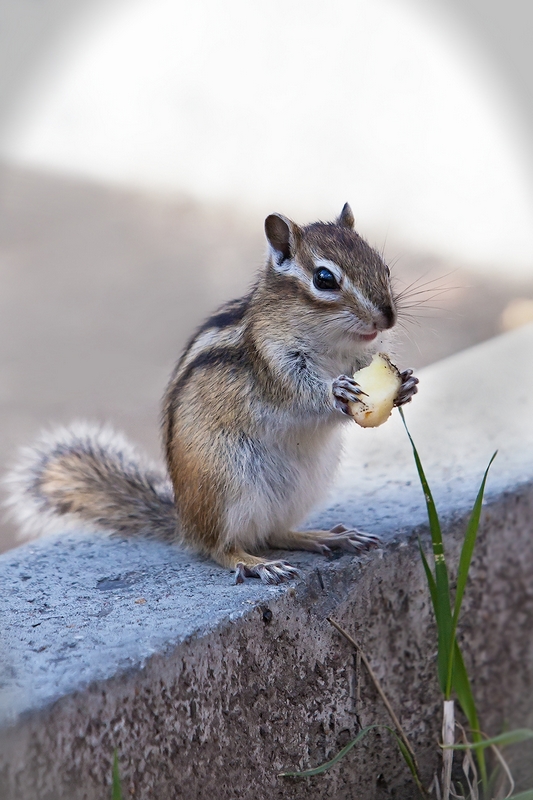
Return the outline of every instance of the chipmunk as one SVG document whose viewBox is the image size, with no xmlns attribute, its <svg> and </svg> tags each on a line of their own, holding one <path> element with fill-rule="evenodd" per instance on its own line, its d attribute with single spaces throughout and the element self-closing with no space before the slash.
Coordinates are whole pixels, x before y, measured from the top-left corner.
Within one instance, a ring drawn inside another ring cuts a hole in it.
<svg viewBox="0 0 533 800">
<path fill-rule="evenodd" d="M 377 545 L 376 536 L 338 526 L 329 531 L 294 529 L 325 494 L 332 481 L 340 457 L 342 426 L 351 421 L 347 403 L 357 401 L 361 390 L 350 375 L 367 364 L 382 344 L 384 332 L 393 327 L 398 316 L 388 268 L 378 253 L 355 232 L 353 213 L 347 203 L 335 223 L 318 222 L 302 227 L 277 213 L 265 220 L 268 260 L 248 295 L 223 306 L 200 327 L 188 343 L 172 375 L 164 396 L 163 433 L 168 475 L 140 458 L 128 443 L 110 430 L 78 424 L 48 435 L 27 451 L 10 478 L 14 512 L 25 531 L 68 529 L 78 525 L 123 534 L 141 534 L 183 544 L 234 571 L 236 584 L 251 576 L 273 585 L 295 577 L 298 571 L 286 561 L 267 559 L 265 548 L 302 549 L 327 555 L 335 547 L 355 554 Z M 418 380 L 406 369 L 396 405 L 409 402 L 417 390 Z"/>
</svg>

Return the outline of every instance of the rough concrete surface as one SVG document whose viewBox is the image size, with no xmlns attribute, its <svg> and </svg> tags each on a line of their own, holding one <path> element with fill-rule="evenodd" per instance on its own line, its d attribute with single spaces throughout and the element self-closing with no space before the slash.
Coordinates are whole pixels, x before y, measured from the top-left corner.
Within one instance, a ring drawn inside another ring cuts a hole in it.
<svg viewBox="0 0 533 800">
<path fill-rule="evenodd" d="M 313 767 L 337 752 L 364 725 L 387 720 L 380 702 L 349 646 L 325 621 L 330 613 L 361 642 L 415 746 L 426 780 L 438 766 L 439 699 L 436 686 L 434 630 L 416 544 L 418 533 L 426 538 L 424 505 L 407 440 L 397 417 L 375 432 L 354 427 L 347 433 L 345 461 L 329 503 L 309 524 L 355 524 L 382 535 L 384 549 L 361 561 L 346 555 L 329 562 L 311 554 L 290 554 L 290 560 L 302 568 L 302 579 L 282 587 L 266 587 L 253 580 L 234 587 L 229 574 L 207 561 L 151 541 L 124 541 L 80 534 L 30 544 L 0 556 L 0 578 L 4 603 L 1 667 L 0 797 L 6 800 L 98 800 L 108 797 L 113 753 L 117 749 L 126 797 L 140 798 L 274 798 L 411 798 L 417 795 L 401 758 L 385 732 L 373 734 L 328 774 L 305 781 L 278 778 L 280 769 Z M 455 561 L 466 515 L 492 451 L 500 449 L 492 473 L 460 629 L 466 662 L 470 665 L 484 729 L 490 733 L 533 723 L 533 542 L 533 373 L 531 369 L 532 327 L 507 335 L 428 368 L 421 375 L 420 394 L 406 413 L 445 523 L 446 549 Z"/>
</svg>

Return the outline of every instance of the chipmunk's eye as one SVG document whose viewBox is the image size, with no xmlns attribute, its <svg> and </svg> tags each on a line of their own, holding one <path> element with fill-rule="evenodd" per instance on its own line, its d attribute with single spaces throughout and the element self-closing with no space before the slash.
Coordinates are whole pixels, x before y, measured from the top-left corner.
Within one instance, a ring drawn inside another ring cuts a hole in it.
<svg viewBox="0 0 533 800">
<path fill-rule="evenodd" d="M 327 291 L 332 291 L 339 290 L 340 287 L 334 275 L 328 268 L 321 267 L 316 269 L 313 276 L 313 282 L 315 287 L 320 290 Z"/>
</svg>

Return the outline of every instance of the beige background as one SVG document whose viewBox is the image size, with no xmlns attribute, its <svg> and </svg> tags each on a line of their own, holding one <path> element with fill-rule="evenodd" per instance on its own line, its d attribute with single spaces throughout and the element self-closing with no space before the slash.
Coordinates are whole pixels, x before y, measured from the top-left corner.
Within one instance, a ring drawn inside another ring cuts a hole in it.
<svg viewBox="0 0 533 800">
<path fill-rule="evenodd" d="M 464 81 L 445 83 L 452 127 L 465 129 L 465 151 L 460 151 L 461 137 L 443 138 L 440 150 L 404 149 L 412 126 L 424 122 L 424 105 L 416 102 L 388 113 L 387 86 L 395 87 L 391 70 L 407 69 L 415 93 L 424 65 L 414 70 L 398 56 L 390 68 L 383 50 L 379 76 L 370 57 L 365 62 L 366 109 L 383 110 L 380 127 L 372 116 L 365 117 L 363 147 L 357 137 L 357 93 L 346 94 L 345 110 L 330 130 L 331 81 L 303 96 L 307 105 L 285 103 L 301 84 L 285 87 L 279 116 L 265 113 L 266 122 L 287 127 L 289 163 L 302 159 L 289 181 L 286 162 L 268 160 L 284 137 L 273 140 L 274 150 L 263 149 L 239 117 L 239 146 L 227 145 L 224 159 L 212 158 L 217 135 L 237 129 L 212 114 L 206 118 L 206 141 L 193 140 L 186 152 L 172 150 L 172 132 L 195 107 L 195 94 L 185 104 L 171 92 L 190 85 L 190 75 L 204 59 L 200 96 L 223 103 L 224 86 L 209 94 L 210 75 L 224 74 L 224 51 L 195 54 L 184 72 L 169 72 L 169 91 L 153 107 L 175 109 L 136 140 L 134 120 L 147 113 L 144 100 L 154 78 L 150 54 L 114 38 L 115 51 L 133 54 L 147 75 L 144 95 L 126 68 L 92 71 L 111 12 L 116 15 L 119 1 L 88 4 L 48 0 L 0 0 L 0 54 L 0 148 L 4 163 L 0 173 L 0 463 L 9 464 L 17 445 L 30 441 L 42 427 L 81 417 L 111 422 L 156 457 L 159 452 L 158 428 L 159 400 L 172 365 L 191 330 L 219 303 L 244 291 L 264 259 L 263 217 L 274 209 L 303 221 L 335 215 L 347 199 L 356 207 L 360 231 L 388 255 L 400 287 L 414 280 L 433 281 L 437 293 L 398 334 L 396 353 L 401 366 L 420 367 L 527 319 L 533 299 L 530 241 L 530 152 L 527 147 L 531 83 L 524 32 L 530 12 L 525 4 L 454 2 L 457 15 L 444 18 L 438 1 L 424 4 L 438 16 L 416 18 L 417 1 L 403 0 L 411 32 L 430 32 L 421 47 L 437 42 L 443 70 L 450 63 Z M 335 42 L 327 37 L 318 53 L 311 30 L 307 63 L 297 63 L 300 83 L 332 58 Z M 478 100 L 476 120 L 453 116 L 454 85 Z M 486 160 L 476 157 L 476 131 L 486 117 L 495 121 L 496 138 L 482 138 Z M 254 87 L 244 99 L 254 113 L 273 98 Z M 114 94 L 104 91 L 107 83 L 118 90 L 125 114 L 105 115 Z M 0 548 L 14 544 L 14 529 L 7 523 L 0 529 Z M 474 187 L 479 204 L 450 173 L 449 164 Z M 278 28 L 291 47 L 291 18 L 280 16 Z M 205 169 L 204 148 L 210 149 L 214 184 Z M 337 139 L 344 118 L 351 138 Z M 87 135 L 87 118 L 92 117 L 96 140 Z M 433 116 L 427 114 L 433 143 L 437 142 Z M 216 15 L 208 17 L 212 29 L 221 21 Z M 242 115 L 239 95 L 229 93 Z M 314 177 L 310 185 L 300 177 L 307 172 Z M 168 172 L 166 186 L 156 177 Z M 275 78 L 283 89 L 283 71 Z M 290 131 L 291 119 L 301 125 Z M 487 241 L 496 243 L 487 255 Z"/>
</svg>

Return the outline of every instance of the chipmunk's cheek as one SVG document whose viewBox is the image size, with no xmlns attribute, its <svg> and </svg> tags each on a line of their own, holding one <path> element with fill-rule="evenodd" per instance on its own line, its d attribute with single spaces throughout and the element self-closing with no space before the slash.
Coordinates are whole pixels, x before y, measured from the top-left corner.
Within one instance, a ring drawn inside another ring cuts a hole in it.
<svg viewBox="0 0 533 800">
<path fill-rule="evenodd" d="M 402 387 L 402 377 L 399 371 L 384 353 L 379 353 L 373 357 L 371 364 L 355 373 L 354 378 L 363 393 L 357 401 L 349 403 L 349 412 L 356 422 L 363 427 L 377 427 L 384 423 L 389 417 Z"/>
</svg>

